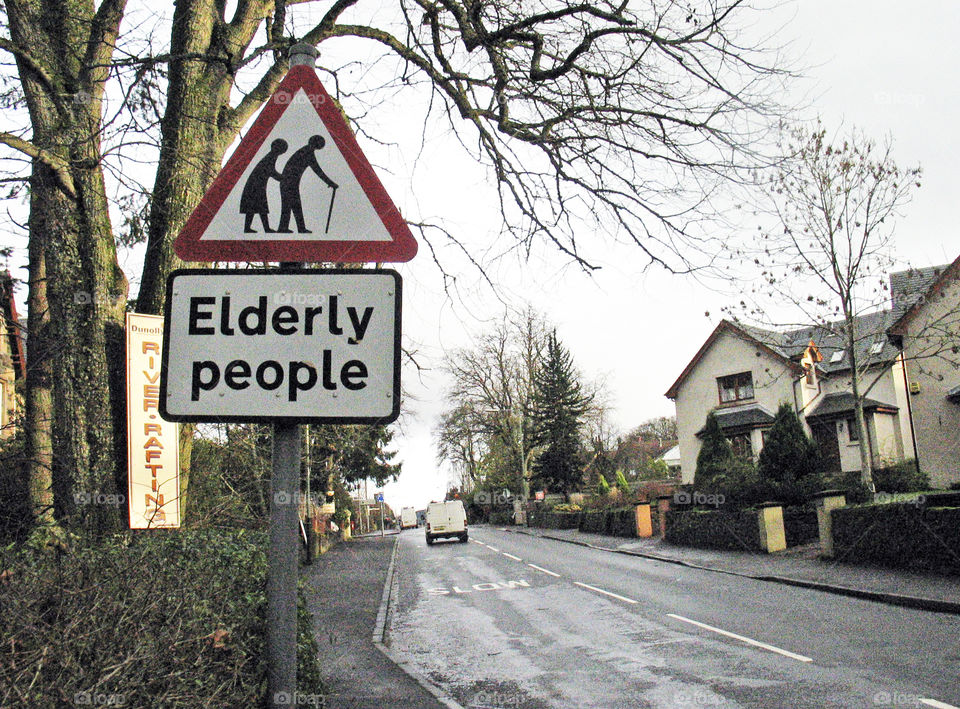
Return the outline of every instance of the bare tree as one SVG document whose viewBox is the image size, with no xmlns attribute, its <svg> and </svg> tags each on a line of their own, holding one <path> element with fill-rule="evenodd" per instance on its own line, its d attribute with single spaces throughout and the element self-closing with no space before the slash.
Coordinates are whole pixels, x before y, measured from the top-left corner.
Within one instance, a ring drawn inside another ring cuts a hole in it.
<svg viewBox="0 0 960 709">
<path fill-rule="evenodd" d="M 475 470 L 479 470 L 485 455 L 495 450 L 499 455 L 505 447 L 523 485 L 528 479 L 530 466 L 536 451 L 530 409 L 534 386 L 534 377 L 540 363 L 549 328 L 542 316 L 528 308 L 505 317 L 493 331 L 480 336 L 472 347 L 454 351 L 447 356 L 445 368 L 452 382 L 446 398 L 450 405 L 436 433 L 439 444 L 439 454 L 454 465 L 464 463 L 462 451 L 472 449 L 477 461 Z"/>
<path fill-rule="evenodd" d="M 909 202 L 914 189 L 920 186 L 921 168 L 899 168 L 893 160 L 891 139 L 879 147 L 857 129 L 832 142 L 820 124 L 811 130 L 797 129 L 788 136 L 786 161 L 770 175 L 764 185 L 777 225 L 762 234 L 756 253 L 749 254 L 762 269 L 763 286 L 753 289 L 753 294 L 770 296 L 775 302 L 787 304 L 800 314 L 799 326 L 815 325 L 819 333 L 842 339 L 842 354 L 848 367 L 859 441 L 862 482 L 873 492 L 872 463 L 863 412 L 864 399 L 889 366 L 882 348 L 891 319 L 881 310 L 889 304 L 885 278 L 893 263 L 894 220 Z M 739 311 L 752 320 L 761 319 L 767 308 L 744 300 Z"/>
<path fill-rule="evenodd" d="M 362 23 L 349 16 L 358 0 L 276 1 L 179 0 L 169 21 L 147 6 L 129 12 L 126 0 L 10 0 L 2 5 L 0 50 L 15 60 L 6 73 L 5 106 L 23 120 L 0 131 L 5 179 L 30 184 L 30 341 L 51 344 L 29 350 L 28 427 L 39 489 L 47 485 L 44 469 L 63 482 L 61 501 L 68 501 L 72 487 L 108 492 L 120 485 L 126 472 L 123 451 L 122 319 L 129 287 L 117 261 L 117 243 L 146 234 L 147 245 L 137 310 L 160 313 L 166 276 L 179 265 L 171 243 L 215 175 L 230 144 L 279 83 L 287 67 L 286 50 L 296 39 L 318 45 L 345 37 L 380 47 L 379 71 L 348 87 L 345 62 L 320 65 L 349 116 L 357 117 L 398 90 L 408 94 L 421 84 L 468 150 L 488 167 L 497 185 L 506 242 L 528 250 L 541 240 L 590 268 L 576 233 L 599 231 L 635 243 L 648 259 L 682 271 L 710 259 L 710 239 L 698 221 L 709 216 L 715 190 L 757 164 L 755 120 L 775 112 L 769 100 L 786 74 L 777 65 L 778 57 L 741 43 L 740 32 L 754 16 L 745 0 L 645 1 L 641 4 L 565 0 L 486 3 L 473 0 L 396 0 L 396 11 Z M 448 243 L 476 259 L 455 234 L 413 219 L 442 271 L 438 248 Z M 118 524 L 105 509 L 91 509 L 97 530 Z M 140 183 L 137 167 L 157 164 L 152 188 Z M 124 228 L 115 229 L 110 208 L 121 211 Z"/>
</svg>

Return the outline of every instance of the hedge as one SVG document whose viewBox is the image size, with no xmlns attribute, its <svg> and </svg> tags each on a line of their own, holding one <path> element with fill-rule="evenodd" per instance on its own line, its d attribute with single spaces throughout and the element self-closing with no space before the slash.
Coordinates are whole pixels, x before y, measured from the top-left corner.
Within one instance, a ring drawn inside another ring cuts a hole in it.
<svg viewBox="0 0 960 709">
<path fill-rule="evenodd" d="M 42 551 L 10 548 L 0 549 L 0 567 L 6 574 L 0 601 L 0 706 L 46 707 L 112 703 L 125 706 L 197 709 L 204 707 L 260 707 L 266 693 L 265 634 L 266 606 L 265 590 L 267 535 L 262 533 L 188 530 L 184 529 L 120 535 L 94 546 Z M 301 590 L 298 605 L 298 690 L 307 694 L 324 693 L 310 619 Z"/>
<path fill-rule="evenodd" d="M 757 512 L 753 510 L 723 511 L 695 509 L 688 511 L 670 511 L 666 513 L 666 533 L 665 540 L 674 544 L 704 548 L 743 551 L 762 551 L 760 538 Z"/>
<path fill-rule="evenodd" d="M 819 541 L 819 529 L 816 511 L 807 507 L 784 507 L 783 512 L 787 547 L 792 547 Z"/>
<path fill-rule="evenodd" d="M 960 574 L 960 507 L 927 507 L 919 501 L 838 508 L 831 512 L 835 558 L 840 561 L 863 562 L 899 568 L 934 571 L 951 574 Z"/>
</svg>

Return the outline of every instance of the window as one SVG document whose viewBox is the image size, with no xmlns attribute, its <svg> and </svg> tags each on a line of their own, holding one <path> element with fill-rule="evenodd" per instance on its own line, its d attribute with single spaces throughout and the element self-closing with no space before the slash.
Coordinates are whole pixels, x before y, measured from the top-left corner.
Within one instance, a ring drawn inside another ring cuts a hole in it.
<svg viewBox="0 0 960 709">
<path fill-rule="evenodd" d="M 730 446 L 735 457 L 740 460 L 747 461 L 752 461 L 752 451 L 751 438 L 749 432 L 732 436 L 729 439 Z"/>
<path fill-rule="evenodd" d="M 884 344 L 882 341 L 878 341 L 871 346 L 870 350 L 870 354 L 875 355 L 881 354 L 882 350 L 883 350 Z"/>
<path fill-rule="evenodd" d="M 752 399 L 754 395 L 753 389 L 752 372 L 745 372 L 739 374 L 718 378 L 718 384 L 720 403 L 729 403 L 743 400 Z"/>
<path fill-rule="evenodd" d="M 834 352 L 831 357 L 830 362 L 833 363 L 839 363 L 843 361 L 845 353 L 845 350 L 841 349 Z"/>
<path fill-rule="evenodd" d="M 852 417 L 846 420 L 846 423 L 848 434 L 849 439 L 852 443 L 860 440 L 859 432 L 858 428 L 856 424 L 856 419 Z"/>
</svg>

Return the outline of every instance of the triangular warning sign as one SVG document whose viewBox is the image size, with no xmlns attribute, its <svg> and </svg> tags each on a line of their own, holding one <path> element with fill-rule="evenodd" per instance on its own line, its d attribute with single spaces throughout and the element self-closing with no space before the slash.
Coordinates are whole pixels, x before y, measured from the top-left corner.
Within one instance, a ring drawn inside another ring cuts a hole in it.
<svg viewBox="0 0 960 709">
<path fill-rule="evenodd" d="M 173 245 L 178 257 L 188 261 L 280 261 L 366 263 L 410 261 L 417 252 L 416 240 L 362 152 L 347 123 L 323 87 L 312 66 L 295 65 L 288 72 L 184 226 Z"/>
</svg>

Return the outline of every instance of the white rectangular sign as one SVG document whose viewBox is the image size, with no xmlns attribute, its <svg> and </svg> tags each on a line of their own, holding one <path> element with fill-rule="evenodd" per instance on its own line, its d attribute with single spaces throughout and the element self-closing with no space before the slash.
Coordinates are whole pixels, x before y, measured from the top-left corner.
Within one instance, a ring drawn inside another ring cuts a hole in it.
<svg viewBox="0 0 960 709">
<path fill-rule="evenodd" d="M 161 352 L 163 337 L 163 318 L 158 316 L 126 313 L 128 481 L 128 504 L 130 529 L 180 527 L 179 484 L 179 430 L 178 424 L 162 420 L 159 409 L 160 397 Z"/>
<path fill-rule="evenodd" d="M 340 269 L 279 271 L 188 269 L 174 272 L 168 280 L 161 388 L 161 412 L 167 420 L 204 422 L 229 421 L 245 422 L 287 420 L 299 422 L 358 423 L 388 423 L 398 418 L 400 402 L 400 329 L 401 279 L 393 270 Z"/>
</svg>

